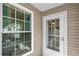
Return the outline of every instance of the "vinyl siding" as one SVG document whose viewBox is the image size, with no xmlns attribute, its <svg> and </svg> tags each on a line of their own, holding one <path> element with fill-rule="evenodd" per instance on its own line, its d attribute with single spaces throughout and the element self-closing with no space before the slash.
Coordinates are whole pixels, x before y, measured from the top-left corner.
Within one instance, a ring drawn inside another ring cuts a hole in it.
<svg viewBox="0 0 79 59">
<path fill-rule="evenodd" d="M 79 4 L 71 4 L 73 5 L 69 5 L 68 10 L 68 55 L 79 56 Z"/>
</svg>

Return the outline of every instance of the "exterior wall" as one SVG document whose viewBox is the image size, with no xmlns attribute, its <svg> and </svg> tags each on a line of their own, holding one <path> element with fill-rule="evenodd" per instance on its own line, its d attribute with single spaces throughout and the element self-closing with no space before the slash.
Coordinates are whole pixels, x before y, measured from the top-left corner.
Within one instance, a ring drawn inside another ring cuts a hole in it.
<svg viewBox="0 0 79 59">
<path fill-rule="evenodd" d="M 42 55 L 42 24 L 41 20 L 42 18 L 40 14 L 40 11 L 38 10 L 34 7 L 28 3 L 20 3 L 20 4 L 29 9 L 33 11 L 34 13 L 34 52 L 29 55 L 30 56 L 38 56 Z"/>
<path fill-rule="evenodd" d="M 67 4 L 53 8 L 48 10 L 44 12 L 41 12 L 31 5 L 27 3 L 20 3 L 20 4 L 29 9 L 33 11 L 34 13 L 34 52 L 29 55 L 30 56 L 38 56 L 42 55 L 42 48 L 43 50 L 42 45 L 43 41 L 42 43 L 43 40 L 42 35 L 42 17 L 47 15 L 52 14 L 59 12 L 64 11 L 66 10 L 68 13 L 67 17 L 68 16 L 67 22 L 68 24 L 68 44 L 67 42 L 68 48 L 67 47 L 68 51 L 68 55 L 72 55 L 75 56 L 79 55 L 79 4 Z"/>
<path fill-rule="evenodd" d="M 79 56 L 79 4 L 71 4 L 73 5 L 69 5 L 68 10 L 68 55 L 70 55 Z"/>
<path fill-rule="evenodd" d="M 63 11 L 67 11 L 67 16 L 68 20 L 67 18 L 67 25 L 68 23 L 67 27 L 68 31 L 67 34 L 68 32 L 67 36 L 68 34 L 67 41 L 68 41 L 67 44 L 67 55 L 79 56 L 79 4 L 64 4 L 64 5 L 53 8 L 41 13 L 43 17 L 44 16 L 51 14 L 52 14 Z"/>
</svg>

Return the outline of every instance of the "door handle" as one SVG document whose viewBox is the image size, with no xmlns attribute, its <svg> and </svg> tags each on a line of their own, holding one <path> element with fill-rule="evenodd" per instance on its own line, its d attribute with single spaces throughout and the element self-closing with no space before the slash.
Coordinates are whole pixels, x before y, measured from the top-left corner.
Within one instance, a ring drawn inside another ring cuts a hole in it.
<svg viewBox="0 0 79 59">
<path fill-rule="evenodd" d="M 62 41 L 64 41 L 64 37 L 62 37 Z"/>
</svg>

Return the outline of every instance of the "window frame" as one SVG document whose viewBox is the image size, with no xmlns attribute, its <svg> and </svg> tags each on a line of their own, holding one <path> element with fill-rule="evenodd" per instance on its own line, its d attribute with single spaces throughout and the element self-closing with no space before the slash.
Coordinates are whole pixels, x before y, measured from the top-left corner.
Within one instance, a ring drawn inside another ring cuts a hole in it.
<svg viewBox="0 0 79 59">
<path fill-rule="evenodd" d="M 25 7 L 19 4 L 15 3 L 7 3 L 10 5 L 14 6 L 14 7 L 22 10 L 31 14 L 31 26 L 30 24 L 31 28 L 31 31 L 30 29 L 31 35 L 31 51 L 28 52 L 20 56 L 26 56 L 32 53 L 33 51 L 33 43 L 34 39 L 33 41 L 34 36 L 33 32 L 34 32 L 33 28 L 34 30 L 33 23 L 33 11 L 32 11 Z M 3 29 L 3 3 L 1 3 L 0 6 L 1 10 L 0 8 L 0 14 L 1 12 L 0 17 L 0 39 L 1 37 L 0 44 L 1 42 L 0 47 L 0 53 L 1 51 L 0 55 L 2 55 L 2 33 L 4 33 Z M 27 31 L 17 31 L 17 33 L 21 32 L 24 33 L 22 32 L 27 33 L 30 31 L 25 32 Z M 9 30 L 8 32 L 4 32 L 7 33 L 12 33 L 12 31 L 10 32 Z M 14 31 L 13 32 L 14 34 Z"/>
</svg>

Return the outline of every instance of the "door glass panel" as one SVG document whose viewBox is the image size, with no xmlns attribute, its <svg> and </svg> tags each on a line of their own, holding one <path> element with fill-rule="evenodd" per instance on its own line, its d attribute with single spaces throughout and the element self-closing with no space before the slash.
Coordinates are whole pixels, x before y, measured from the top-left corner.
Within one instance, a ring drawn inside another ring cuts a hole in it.
<svg viewBox="0 0 79 59">
<path fill-rule="evenodd" d="M 55 48 L 55 36 L 49 36 L 48 39 L 48 48 L 51 49 L 55 50 L 54 46 Z"/>
<path fill-rule="evenodd" d="M 48 34 L 51 34 L 51 27 L 48 27 Z"/>
<path fill-rule="evenodd" d="M 51 21 L 51 26 L 55 28 L 56 26 L 56 21 L 54 20 Z"/>
<path fill-rule="evenodd" d="M 55 36 L 52 36 L 51 39 L 51 46 L 54 51 L 55 49 L 55 38 L 56 40 Z"/>
<path fill-rule="evenodd" d="M 59 20 L 56 20 L 56 35 L 59 35 L 59 29 L 60 31 L 59 26 Z"/>
<path fill-rule="evenodd" d="M 2 55 L 5 56 L 10 56 L 15 55 L 15 44 L 14 40 L 15 42 L 14 34 L 12 33 L 7 34 L 6 32 L 6 34 L 2 34 L 2 40 L 3 38 L 2 43 Z"/>
<path fill-rule="evenodd" d="M 56 27 L 51 27 L 51 35 L 56 35 Z"/>
<path fill-rule="evenodd" d="M 59 37 L 56 37 L 56 50 L 59 51 Z"/>
<path fill-rule="evenodd" d="M 48 25 L 47 29 L 48 27 L 48 42 L 47 40 L 48 43 L 47 44 L 48 48 L 56 51 L 59 51 L 59 19 L 56 19 L 51 21 L 50 19 L 47 23 Z M 49 23 L 50 23 L 50 24 L 49 25 Z"/>
<path fill-rule="evenodd" d="M 52 20 L 48 21 L 48 27 L 51 27 L 51 21 Z"/>
<path fill-rule="evenodd" d="M 48 39 L 47 44 L 48 48 L 51 48 L 51 36 L 48 36 Z"/>
<path fill-rule="evenodd" d="M 48 34 L 51 34 L 51 21 L 46 22 L 48 23 Z"/>
<path fill-rule="evenodd" d="M 55 34 L 56 30 L 56 24 L 55 20 L 52 20 L 51 25 L 51 31 L 52 35 L 55 35 L 56 33 Z"/>
</svg>

